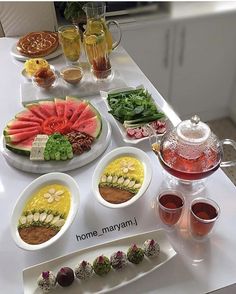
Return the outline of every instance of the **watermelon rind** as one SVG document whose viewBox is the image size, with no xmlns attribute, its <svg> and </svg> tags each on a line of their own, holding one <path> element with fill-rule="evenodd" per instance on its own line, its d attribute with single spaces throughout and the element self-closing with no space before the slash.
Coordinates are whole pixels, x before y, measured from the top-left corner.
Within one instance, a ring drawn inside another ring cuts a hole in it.
<svg viewBox="0 0 236 294">
<path fill-rule="evenodd" d="M 38 130 L 39 133 L 41 130 L 41 126 L 31 126 L 33 127 L 29 127 L 21 128 L 22 129 L 16 128 L 17 129 L 6 127 L 3 132 L 4 136 L 12 135 L 15 134 L 25 132 L 34 131 Z"/>
<path fill-rule="evenodd" d="M 30 156 L 30 153 L 35 136 L 33 136 L 27 139 L 22 141 L 23 142 L 13 143 L 6 143 L 6 148 L 15 153 L 21 155 Z"/>
<path fill-rule="evenodd" d="M 24 109 L 24 110 L 20 112 L 17 114 L 16 114 L 15 118 L 21 121 L 29 121 L 41 123 L 44 121 L 42 120 L 44 119 L 40 118 L 34 114 L 28 109 Z"/>
<path fill-rule="evenodd" d="M 11 135 L 5 135 L 5 139 L 7 143 L 15 143 L 23 141 L 33 136 L 37 136 L 35 135 L 39 134 L 39 130 L 35 130 L 35 131 L 24 132 Z"/>
<path fill-rule="evenodd" d="M 25 121 L 16 119 L 12 119 L 12 120 L 8 122 L 7 127 L 13 129 L 21 129 L 27 127 L 40 126 L 40 123 L 39 122 L 29 121 Z"/>
<path fill-rule="evenodd" d="M 7 143 L 6 146 L 6 148 L 13 152 L 17 154 L 26 156 L 30 156 L 31 147 L 22 147 L 24 146 L 20 147 L 19 146 L 9 143 Z"/>
<path fill-rule="evenodd" d="M 29 103 L 31 104 L 27 104 L 24 106 L 28 109 L 34 114 L 40 118 L 44 120 L 45 119 L 49 116 L 49 113 L 45 111 L 43 107 L 41 107 L 39 103 Z"/>
</svg>

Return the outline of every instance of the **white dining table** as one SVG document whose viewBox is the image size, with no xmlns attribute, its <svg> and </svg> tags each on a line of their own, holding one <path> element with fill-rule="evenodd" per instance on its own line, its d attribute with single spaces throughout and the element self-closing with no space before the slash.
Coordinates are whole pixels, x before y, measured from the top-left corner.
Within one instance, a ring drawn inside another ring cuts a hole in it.
<svg viewBox="0 0 236 294">
<path fill-rule="evenodd" d="M 102 116 L 110 123 L 112 132 L 110 143 L 104 154 L 85 166 L 68 172 L 78 183 L 81 198 L 79 210 L 72 225 L 62 238 L 49 247 L 35 252 L 26 251 L 16 246 L 10 233 L 11 216 L 16 200 L 23 189 L 40 175 L 22 171 L 9 165 L 2 154 L 0 158 L 0 252 L 0 293 L 20 294 L 24 292 L 22 274 L 23 269 L 37 264 L 81 249 L 128 236 L 163 228 L 168 239 L 177 253 L 174 257 L 154 271 L 134 282 L 128 283 L 118 290 L 110 290 L 114 293 L 159 293 L 163 294 L 172 293 L 178 294 L 189 293 L 206 293 L 214 291 L 218 293 L 236 293 L 236 269 L 236 188 L 220 168 L 205 181 L 205 189 L 201 192 L 203 196 L 213 198 L 219 205 L 221 210 L 220 217 L 211 236 L 203 242 L 198 242 L 192 239 L 185 222 L 181 223 L 175 230 L 169 230 L 164 227 L 156 215 L 153 202 L 161 187 L 166 184 L 167 175 L 163 171 L 158 159 L 151 150 L 148 140 L 133 146 L 142 149 L 150 157 L 153 171 L 151 183 L 145 194 L 135 203 L 125 209 L 112 209 L 102 206 L 95 198 L 91 189 L 91 180 L 94 169 L 102 157 L 116 147 L 128 145 L 123 140 L 114 122 L 98 92 L 87 98 L 99 109 Z M 0 129 L 3 130 L 7 122 L 23 109 L 20 92 L 22 84 L 27 83 L 22 75 L 23 63 L 11 56 L 10 52 L 17 39 L 13 38 L 0 38 Z M 124 49 L 120 47 L 111 54 L 111 62 L 114 71 L 127 86 L 135 87 L 141 84 L 151 93 L 156 102 L 169 118 L 173 125 L 177 125 L 180 121 L 179 117 L 163 98 Z M 89 232 L 135 218 L 137 223 L 133 226 L 127 226 L 121 230 L 111 231 L 101 236 L 94 236 L 83 240 L 78 237 Z M 66 64 L 62 55 L 49 61 L 58 70 Z M 187 204 L 195 196 L 186 194 Z"/>
</svg>

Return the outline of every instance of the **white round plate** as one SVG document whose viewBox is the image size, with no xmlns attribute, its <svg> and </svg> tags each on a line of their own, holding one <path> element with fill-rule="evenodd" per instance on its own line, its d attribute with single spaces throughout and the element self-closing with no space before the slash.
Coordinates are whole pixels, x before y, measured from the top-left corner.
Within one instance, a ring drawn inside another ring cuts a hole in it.
<svg viewBox="0 0 236 294">
<path fill-rule="evenodd" d="M 102 131 L 99 137 L 92 146 L 91 150 L 82 154 L 78 156 L 75 155 L 71 160 L 61 161 L 31 161 L 28 157 L 16 154 L 9 150 L 5 146 L 5 141 L 3 136 L 1 143 L 0 149 L 2 152 L 7 162 L 12 166 L 23 171 L 42 174 L 55 171 L 62 172 L 72 170 L 83 166 L 91 162 L 101 155 L 106 149 L 110 143 L 111 131 L 109 123 L 103 119 L 102 122 Z"/>
<path fill-rule="evenodd" d="M 75 217 L 79 207 L 80 197 L 78 185 L 72 177 L 66 174 L 60 173 L 55 172 L 55 173 L 46 174 L 36 179 L 25 188 L 22 192 L 17 200 L 12 213 L 11 220 L 11 233 L 13 238 L 15 242 L 19 247 L 24 249 L 33 251 L 34 250 L 38 250 L 49 246 L 55 242 L 65 233 L 72 223 Z M 35 192 L 44 186 L 48 185 L 53 183 L 57 183 L 66 186 L 70 190 L 71 196 L 71 203 L 70 210 L 65 223 L 57 234 L 49 240 L 41 244 L 36 245 L 32 245 L 27 243 L 22 240 L 19 234 L 18 229 L 18 222 L 27 201 Z"/>
<path fill-rule="evenodd" d="M 92 189 L 95 196 L 100 203 L 105 206 L 111 208 L 122 208 L 128 206 L 132 204 L 136 201 L 144 194 L 148 187 L 150 183 L 152 176 L 152 168 L 150 160 L 146 153 L 140 149 L 133 147 L 119 147 L 106 154 L 97 165 L 92 178 Z M 125 202 L 118 204 L 109 203 L 100 195 L 99 190 L 99 184 L 102 173 L 106 166 L 112 161 L 121 156 L 132 156 L 139 160 L 143 164 L 144 170 L 144 180 L 139 192 L 135 195 L 129 200 Z"/>
<path fill-rule="evenodd" d="M 17 49 L 16 46 L 16 42 L 12 47 L 10 52 L 12 56 L 18 60 L 22 61 L 26 61 L 27 60 L 31 58 L 29 57 L 25 56 L 20 53 Z M 61 46 L 59 45 L 57 49 L 53 52 L 50 54 L 43 57 L 41 57 L 47 60 L 60 56 L 63 52 Z"/>
</svg>

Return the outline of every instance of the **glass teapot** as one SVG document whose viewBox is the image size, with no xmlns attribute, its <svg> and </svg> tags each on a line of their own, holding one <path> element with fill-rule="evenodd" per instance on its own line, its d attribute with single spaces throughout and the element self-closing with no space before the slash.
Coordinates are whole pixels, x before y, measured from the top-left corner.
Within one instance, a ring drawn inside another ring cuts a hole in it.
<svg viewBox="0 0 236 294">
<path fill-rule="evenodd" d="M 95 28 L 96 30 L 96 26 L 100 28 L 101 24 L 105 35 L 108 47 L 108 52 L 110 52 L 116 48 L 119 44 L 121 40 L 122 32 L 121 34 L 121 29 L 118 22 L 113 20 L 107 21 L 108 22 L 105 21 L 106 5 L 102 2 L 89 2 L 83 6 L 83 10 L 85 11 L 87 17 L 87 21 L 86 30 L 91 32 Z M 118 30 L 118 40 L 114 43 L 113 43 L 111 31 L 110 33 L 109 28 L 112 24 L 115 25 Z"/>
<path fill-rule="evenodd" d="M 153 151 L 157 154 L 162 166 L 168 173 L 182 181 L 191 181 L 200 180 L 210 175 L 220 167 L 227 167 L 236 165 L 236 160 L 232 161 L 223 161 L 223 145 L 226 144 L 231 145 L 236 151 L 236 144 L 233 140 L 227 139 L 220 141 L 214 133 L 212 133 L 208 125 L 200 121 L 199 117 L 196 115 L 189 120 L 182 121 L 175 128 L 168 132 L 158 141 L 157 137 L 154 134 L 153 130 L 149 131 L 149 136 Z M 153 138 L 155 138 L 155 143 L 153 143 Z"/>
</svg>

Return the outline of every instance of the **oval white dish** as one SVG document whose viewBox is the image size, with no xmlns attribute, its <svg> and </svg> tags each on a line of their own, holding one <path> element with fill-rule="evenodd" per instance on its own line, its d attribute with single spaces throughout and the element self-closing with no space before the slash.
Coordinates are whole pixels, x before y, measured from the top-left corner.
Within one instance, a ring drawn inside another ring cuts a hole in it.
<svg viewBox="0 0 236 294">
<path fill-rule="evenodd" d="M 52 293 L 67 293 L 71 294 L 84 293 L 106 293 L 115 290 L 119 290 L 122 294 L 122 286 L 128 286 L 130 282 L 134 282 L 154 271 L 156 271 L 158 277 L 158 269 L 165 265 L 169 261 L 176 256 L 176 252 L 168 240 L 167 236 L 163 230 L 157 230 L 126 237 L 83 249 L 42 263 L 28 268 L 24 269 L 23 273 L 24 293 L 27 294 L 39 294 L 43 292 L 38 288 L 36 282 L 38 277 L 42 271 L 49 270 L 53 271 L 55 275 L 61 267 L 68 266 L 73 269 L 80 261 L 85 260 L 91 262 L 98 256 L 102 254 L 109 257 L 113 253 L 119 250 L 122 251 L 127 252 L 130 245 L 135 243 L 140 246 L 148 239 L 153 239 L 157 240 L 160 246 L 160 255 L 156 257 L 148 259 L 146 257 L 138 266 L 130 263 L 127 266 L 124 270 L 118 272 L 111 270 L 107 276 L 102 278 L 94 274 L 90 280 L 77 283 L 76 278 L 72 285 L 66 289 L 58 285 Z"/>
<path fill-rule="evenodd" d="M 68 229 L 72 223 L 75 217 L 79 207 L 80 199 L 80 195 L 78 186 L 74 179 L 70 176 L 66 174 L 54 172 L 39 177 L 29 184 L 22 192 L 18 198 L 14 207 L 11 218 L 11 233 L 16 245 L 23 249 L 33 251 L 41 249 L 47 247 L 51 245 L 59 239 Z M 52 183 L 56 183 L 61 184 L 67 187 L 71 194 L 71 201 L 70 210 L 65 222 L 58 233 L 53 237 L 47 241 L 41 244 L 33 245 L 27 243 L 22 240 L 17 229 L 19 220 L 25 206 L 27 200 L 39 189 L 44 186 Z"/>
<path fill-rule="evenodd" d="M 144 194 L 148 187 L 150 183 L 152 176 L 152 169 L 149 157 L 147 156 L 145 152 L 137 148 L 133 147 L 119 147 L 105 155 L 97 165 L 94 172 L 92 179 L 92 190 L 97 200 L 103 205 L 110 208 L 120 208 L 128 206 L 132 204 L 140 198 Z M 108 202 L 100 195 L 99 190 L 99 183 L 101 175 L 105 167 L 112 161 L 117 158 L 123 156 L 132 156 L 136 158 L 143 163 L 144 171 L 144 180 L 140 189 L 137 194 L 136 194 L 129 200 L 125 202 L 119 204 L 115 204 Z"/>
</svg>

